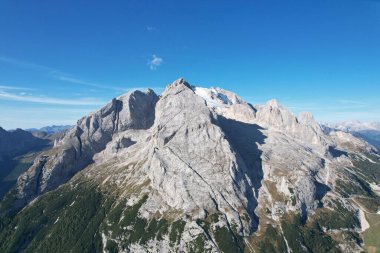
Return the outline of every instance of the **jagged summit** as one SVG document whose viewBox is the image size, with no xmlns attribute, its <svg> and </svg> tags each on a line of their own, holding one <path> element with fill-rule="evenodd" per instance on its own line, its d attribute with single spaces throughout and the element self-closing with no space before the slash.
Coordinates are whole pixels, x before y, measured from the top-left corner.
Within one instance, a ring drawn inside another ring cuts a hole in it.
<svg viewBox="0 0 380 253">
<path fill-rule="evenodd" d="M 280 105 L 281 104 L 277 101 L 279 100 L 273 99 L 271 100 L 270 100 L 265 104 L 267 105 L 274 108 L 280 108 L 281 106 L 281 108 L 284 106 Z"/>
<path fill-rule="evenodd" d="M 83 118 L 58 141 L 53 149 L 44 152 L 24 174 L 19 177 L 16 188 L 1 205 L 0 214 L 15 213 L 24 208 L 16 217 L 22 221 L 22 215 L 50 208 L 52 204 L 64 207 L 51 215 L 46 219 L 50 222 L 42 232 L 33 227 L 37 235 L 52 245 L 59 245 L 52 231 L 65 227 L 64 220 L 70 220 L 70 226 L 77 226 L 70 209 L 89 206 L 88 199 L 81 197 L 87 190 L 100 196 L 97 202 L 90 202 L 102 213 L 95 213 L 90 220 L 91 224 L 88 238 L 98 238 L 96 244 L 103 251 L 117 250 L 124 252 L 190 252 L 195 249 L 201 252 L 261 252 L 267 243 L 275 245 L 275 251 L 280 252 L 287 248 L 289 252 L 315 247 L 303 238 L 310 233 L 322 240 L 329 238 L 323 249 L 346 249 L 350 251 L 361 250 L 361 245 L 356 241 L 347 239 L 330 224 L 323 225 L 323 229 L 313 226 L 313 221 L 320 222 L 336 214 L 332 210 L 337 209 L 351 219 L 351 224 L 345 221 L 340 224 L 340 229 L 357 235 L 361 225 L 357 217 L 361 206 L 347 200 L 346 189 L 354 188 L 360 195 L 361 183 L 347 186 L 355 177 L 354 165 L 358 156 L 364 162 L 369 156 L 374 163 L 380 162 L 377 151 L 364 142 L 346 133 L 325 133 L 310 114 L 301 114 L 298 118 L 275 100 L 260 106 L 254 107 L 235 94 L 220 88 L 206 88 L 194 87 L 181 78 L 168 85 L 160 97 L 152 91 L 133 91 L 114 99 L 98 111 Z M 289 228 L 285 224 L 305 224 L 299 234 L 289 234 Z M 32 251 L 42 246 L 32 241 L 27 247 Z M 12 246 L 11 242 L 0 247 L 4 252 Z M 66 245 L 70 251 L 75 246 Z M 10 224 L 8 233 L 13 234 Z"/>
<path fill-rule="evenodd" d="M 193 87 L 182 77 L 176 80 L 172 83 L 167 86 L 166 89 L 166 90 L 179 86 L 184 86 L 190 89 Z"/>
</svg>

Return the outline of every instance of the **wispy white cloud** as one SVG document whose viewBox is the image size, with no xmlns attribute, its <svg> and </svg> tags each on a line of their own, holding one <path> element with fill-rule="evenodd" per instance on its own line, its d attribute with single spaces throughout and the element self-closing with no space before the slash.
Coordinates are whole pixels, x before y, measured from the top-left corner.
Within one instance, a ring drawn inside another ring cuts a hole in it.
<svg viewBox="0 0 380 253">
<path fill-rule="evenodd" d="M 91 82 L 84 80 L 72 77 L 72 76 L 56 73 L 52 76 L 57 79 L 61 81 L 77 84 L 79 84 L 92 87 L 104 89 L 109 89 L 119 91 L 125 91 L 129 90 L 128 88 L 124 88 L 120 87 L 110 86 L 102 84 Z"/>
<path fill-rule="evenodd" d="M 43 71 L 54 72 L 59 71 L 55 69 L 50 67 L 38 64 L 20 60 L 12 58 L 1 56 L 0 57 L 0 61 L 9 64 L 14 65 L 18 67 L 36 70 L 39 71 Z"/>
<path fill-rule="evenodd" d="M 148 62 L 148 65 L 151 70 L 155 70 L 160 66 L 161 66 L 163 62 L 163 58 L 156 56 L 158 55 L 153 54 L 151 58 Z"/>
<path fill-rule="evenodd" d="M 0 85 L 0 90 L 25 90 L 23 91 L 28 90 L 32 90 L 34 89 L 22 87 L 11 86 L 9 85 Z"/>
<path fill-rule="evenodd" d="M 64 99 L 51 97 L 39 96 L 27 95 L 15 94 L 7 92 L 3 90 L 0 90 L 0 99 L 5 100 L 20 101 L 25 102 L 40 103 L 45 104 L 66 105 L 101 105 L 105 103 L 106 102 L 96 99 L 92 98 L 72 99 Z"/>
<path fill-rule="evenodd" d="M 147 26 L 146 29 L 148 32 L 154 32 L 159 30 L 155 27 L 153 26 Z"/>
<path fill-rule="evenodd" d="M 2 62 L 16 66 L 16 67 L 25 68 L 37 71 L 45 72 L 51 78 L 64 82 L 74 84 L 101 89 L 117 91 L 117 95 L 121 92 L 126 92 L 137 89 L 142 90 L 147 89 L 147 86 L 141 86 L 125 87 L 115 86 L 94 82 L 82 79 L 75 76 L 54 68 L 30 62 L 20 60 L 12 58 L 0 56 L 0 62 Z M 163 63 L 163 59 L 155 55 L 154 54 L 148 64 L 151 70 L 155 70 Z M 32 90 L 34 89 L 20 87 L 16 87 L 9 85 L 0 85 L 0 90 Z M 149 87 L 156 90 L 162 90 L 162 87 Z"/>
<path fill-rule="evenodd" d="M 73 75 L 69 74 L 57 69 L 50 67 L 30 62 L 20 60 L 12 58 L 0 56 L 0 62 L 2 62 L 13 65 L 18 67 L 23 68 L 29 69 L 37 71 L 46 72 L 47 75 L 55 79 L 66 82 L 71 83 L 94 87 L 103 89 L 107 89 L 119 91 L 126 91 L 130 89 L 126 88 L 116 87 L 110 85 L 106 85 L 93 82 L 74 77 Z"/>
</svg>

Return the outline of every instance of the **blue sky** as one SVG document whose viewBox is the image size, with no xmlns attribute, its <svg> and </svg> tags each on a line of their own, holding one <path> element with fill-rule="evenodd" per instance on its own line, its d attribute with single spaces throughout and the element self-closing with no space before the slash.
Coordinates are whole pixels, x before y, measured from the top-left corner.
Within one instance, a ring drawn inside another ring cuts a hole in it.
<svg viewBox="0 0 380 253">
<path fill-rule="evenodd" d="M 131 89 L 150 87 L 160 93 L 168 83 L 182 76 L 192 84 L 206 87 L 218 86 L 235 92 L 253 104 L 263 103 L 272 98 L 276 98 L 294 112 L 311 111 L 319 121 L 334 122 L 344 120 L 380 121 L 380 1 L 351 0 L 233 1 L 151 1 L 141 0 L 107 1 L 41 1 L 25 1 L 1 0 L 0 5 L 0 126 L 7 129 L 37 127 L 54 124 L 74 124 L 77 119 L 98 108 L 111 99 Z"/>
</svg>

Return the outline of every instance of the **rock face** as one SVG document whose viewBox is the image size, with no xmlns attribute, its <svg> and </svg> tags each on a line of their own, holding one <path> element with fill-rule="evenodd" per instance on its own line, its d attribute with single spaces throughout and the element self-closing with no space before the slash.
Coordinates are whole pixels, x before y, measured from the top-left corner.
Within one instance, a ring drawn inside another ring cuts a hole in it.
<svg viewBox="0 0 380 253">
<path fill-rule="evenodd" d="M 11 236 L 12 240 L 0 247 L 2 253 L 25 249 L 32 251 L 54 250 L 63 251 L 88 250 L 92 251 L 149 252 L 301 252 L 334 251 L 357 252 L 364 246 L 360 243 L 361 224 L 358 217 L 369 210 L 359 203 L 358 196 L 365 197 L 371 204 L 371 208 L 378 207 L 379 198 L 369 185 L 380 184 L 380 158 L 375 148 L 351 135 L 341 132 L 325 132 L 309 113 L 302 113 L 297 117 L 273 99 L 264 105 L 254 107 L 233 93 L 219 88 L 206 89 L 192 86 L 181 78 L 167 86 L 160 98 L 150 90 L 146 92 L 135 91 L 115 99 L 100 110 L 82 119 L 60 139 L 56 141 L 55 147 L 37 158 L 31 168 L 19 178 L 17 187 L 0 206 L 1 215 L 9 215 L 9 210 L 16 212 L 0 229 L 0 240 Z M 12 228 L 35 212 L 42 210 L 43 215 L 28 226 L 21 226 L 18 236 L 13 235 Z M 45 239 L 32 241 L 22 240 L 23 236 Z M 363 164 L 371 161 L 371 172 Z M 66 231 L 69 226 L 75 228 L 70 234 Z M 43 228 L 36 226 L 42 222 L 48 224 Z M 72 236 L 78 239 L 71 245 Z M 77 213 L 82 213 L 83 217 L 78 219 Z M 372 177 L 361 178 L 366 173 Z"/>
<path fill-rule="evenodd" d="M 30 170 L 19 177 L 17 185 L 19 194 L 20 206 L 42 193 L 55 188 L 64 183 L 76 173 L 91 163 L 94 155 L 102 150 L 106 147 L 107 143 L 111 141 L 114 134 L 129 129 L 147 129 L 154 123 L 154 110 L 158 97 L 151 89 L 146 92 L 136 91 L 128 93 L 120 97 L 113 100 L 100 110 L 90 115 L 79 120 L 76 126 L 70 129 L 53 149 L 46 154 L 42 160 L 37 160 Z"/>
</svg>

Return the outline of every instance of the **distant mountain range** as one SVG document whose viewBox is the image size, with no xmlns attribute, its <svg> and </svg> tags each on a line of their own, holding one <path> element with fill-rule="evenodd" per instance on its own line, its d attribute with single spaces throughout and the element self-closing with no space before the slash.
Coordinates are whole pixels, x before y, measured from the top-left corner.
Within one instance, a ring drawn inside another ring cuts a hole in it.
<svg viewBox="0 0 380 253">
<path fill-rule="evenodd" d="M 25 129 L 25 130 L 30 132 L 34 132 L 38 131 L 47 133 L 48 134 L 58 133 L 66 130 L 72 127 L 72 125 L 53 125 L 51 126 L 46 126 L 38 129 L 36 128 Z"/>
<path fill-rule="evenodd" d="M 347 121 L 345 122 L 330 124 L 324 124 L 326 127 L 346 132 L 351 133 L 355 136 L 361 138 L 365 140 L 369 143 L 377 147 L 380 147 L 380 122 L 371 122 L 351 121 Z"/>
</svg>

